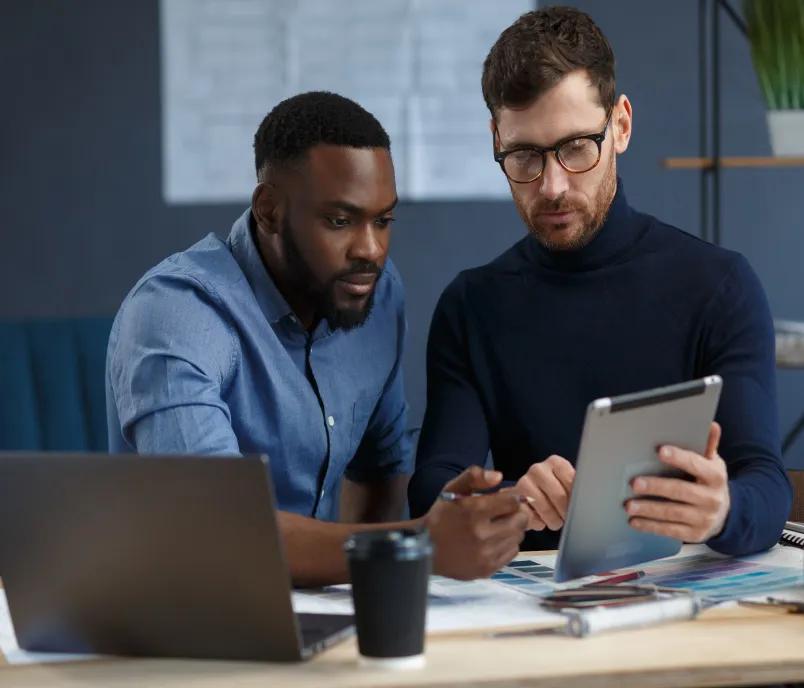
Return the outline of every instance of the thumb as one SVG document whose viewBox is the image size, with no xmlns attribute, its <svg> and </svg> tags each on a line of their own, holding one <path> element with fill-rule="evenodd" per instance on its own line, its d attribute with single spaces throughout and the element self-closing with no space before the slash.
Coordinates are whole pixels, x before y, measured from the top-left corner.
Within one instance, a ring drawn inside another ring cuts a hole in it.
<svg viewBox="0 0 804 688">
<path fill-rule="evenodd" d="M 475 465 L 470 467 L 462 472 L 459 476 L 449 482 L 444 486 L 444 490 L 454 492 L 460 494 L 470 494 L 474 491 L 492 488 L 498 484 L 502 479 L 502 473 L 495 470 L 486 470 L 479 466 Z"/>
<path fill-rule="evenodd" d="M 710 428 L 705 456 L 710 459 L 716 457 L 720 440 L 722 432 L 721 427 L 717 422 L 712 422 Z"/>
</svg>

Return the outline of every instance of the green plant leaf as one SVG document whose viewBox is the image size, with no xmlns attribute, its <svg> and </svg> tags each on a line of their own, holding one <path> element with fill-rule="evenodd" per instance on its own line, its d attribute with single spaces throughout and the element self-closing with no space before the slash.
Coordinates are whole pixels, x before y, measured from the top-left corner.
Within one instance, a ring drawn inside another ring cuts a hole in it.
<svg viewBox="0 0 804 688">
<path fill-rule="evenodd" d="M 743 9 L 748 31 L 752 60 L 763 95 L 770 109 L 804 109 L 804 0 L 743 0 Z"/>
</svg>

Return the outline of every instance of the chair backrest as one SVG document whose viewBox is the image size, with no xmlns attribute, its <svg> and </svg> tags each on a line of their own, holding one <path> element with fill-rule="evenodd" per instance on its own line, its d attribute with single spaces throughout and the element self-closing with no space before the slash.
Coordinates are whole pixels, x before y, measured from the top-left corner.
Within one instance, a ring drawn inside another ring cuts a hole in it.
<svg viewBox="0 0 804 688">
<path fill-rule="evenodd" d="M 104 372 L 106 350 L 112 318 L 81 318 L 0 322 L 0 450 L 106 451 L 108 442 L 106 429 Z"/>
<path fill-rule="evenodd" d="M 788 469 L 788 475 L 793 487 L 793 504 L 789 520 L 800 522 L 804 522 L 804 470 Z"/>
</svg>

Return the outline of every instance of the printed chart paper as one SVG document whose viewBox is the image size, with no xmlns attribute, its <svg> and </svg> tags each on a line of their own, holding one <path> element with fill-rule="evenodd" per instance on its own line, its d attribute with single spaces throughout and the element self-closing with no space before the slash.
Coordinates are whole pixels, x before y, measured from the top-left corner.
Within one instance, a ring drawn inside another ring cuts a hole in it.
<svg viewBox="0 0 804 688">
<path fill-rule="evenodd" d="M 168 203 L 240 202 L 249 200 L 255 181 L 252 141 L 261 119 L 282 99 L 307 90 L 329 90 L 354 99 L 375 115 L 390 135 L 400 197 L 411 199 L 509 198 L 506 179 L 493 160 L 489 118 L 480 89 L 482 62 L 501 31 L 536 3 L 528 0 L 498 0 L 492 3 L 455 0 L 160 0 L 162 111 L 163 196 Z"/>
</svg>

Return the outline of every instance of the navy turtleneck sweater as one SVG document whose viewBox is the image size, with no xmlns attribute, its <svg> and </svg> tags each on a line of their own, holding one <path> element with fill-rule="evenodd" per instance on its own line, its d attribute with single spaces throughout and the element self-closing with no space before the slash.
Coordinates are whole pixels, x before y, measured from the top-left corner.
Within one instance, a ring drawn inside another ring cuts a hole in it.
<svg viewBox="0 0 804 688">
<path fill-rule="evenodd" d="M 416 471 L 408 488 L 412 516 L 424 514 L 446 482 L 474 463 L 482 465 L 491 449 L 494 465 L 511 482 L 521 477 L 531 464 L 556 453 L 575 463 L 586 407 L 589 401 L 719 373 L 725 381 L 716 417 L 724 432 L 719 451 L 729 467 L 731 507 L 724 530 L 706 544 L 728 554 L 747 554 L 775 544 L 791 506 L 791 489 L 780 459 L 775 392 L 774 335 L 767 302 L 757 277 L 741 255 L 709 244 L 629 207 L 620 184 L 602 229 L 586 247 L 572 252 L 550 252 L 529 235 L 486 266 L 461 272 L 442 294 L 432 321 L 427 350 L 427 408 L 418 449 Z M 559 532 L 528 532 L 522 549 L 557 548 Z"/>
</svg>

